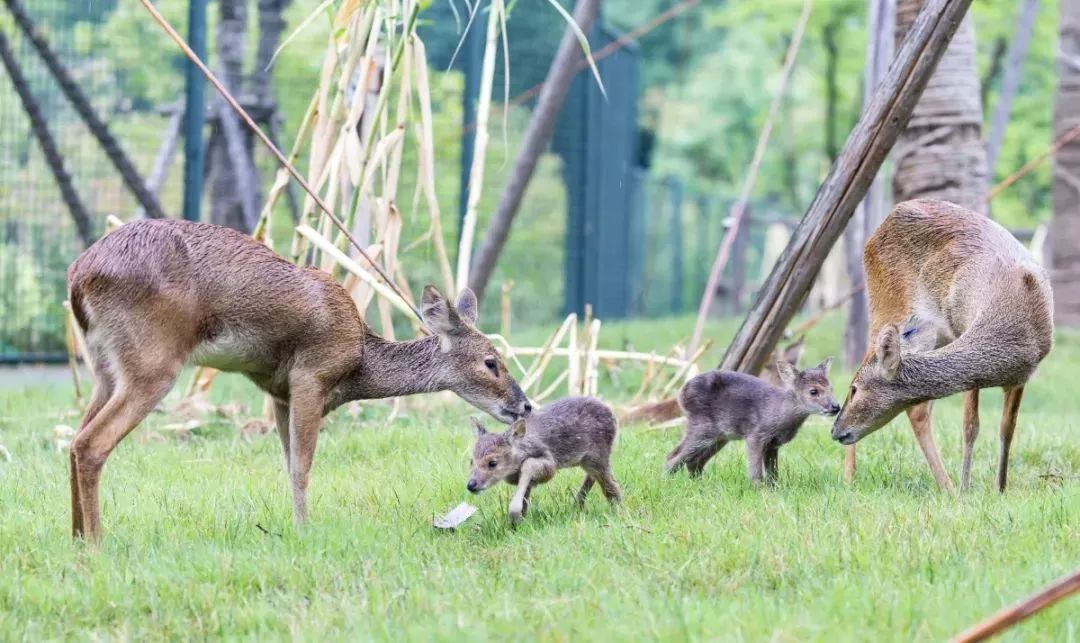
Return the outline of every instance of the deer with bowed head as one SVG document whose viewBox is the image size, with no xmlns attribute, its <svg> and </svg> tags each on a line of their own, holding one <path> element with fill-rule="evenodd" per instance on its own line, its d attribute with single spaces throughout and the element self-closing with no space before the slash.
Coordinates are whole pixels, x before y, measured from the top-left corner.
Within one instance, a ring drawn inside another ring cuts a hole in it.
<svg viewBox="0 0 1080 643">
<path fill-rule="evenodd" d="M 962 489 L 969 488 L 973 447 L 979 431 L 979 390 L 998 386 L 1005 390 L 997 474 L 998 491 L 1006 489 L 1009 453 L 1025 384 L 1053 346 L 1053 302 L 1049 279 L 1023 246 L 1004 228 L 982 215 L 944 201 L 916 200 L 899 203 L 865 245 L 864 262 L 870 311 L 870 348 L 853 380 L 847 399 L 832 429 L 833 438 L 849 447 L 845 473 L 849 479 L 855 475 L 854 443 L 882 427 L 901 412 L 906 412 L 935 480 L 941 488 L 953 488 L 933 438 L 931 422 L 932 400 L 964 392 Z"/>
<path fill-rule="evenodd" d="M 73 535 L 97 541 L 101 533 L 98 497 L 101 471 L 110 453 L 165 397 L 185 364 L 195 364 L 243 374 L 273 398 L 275 419 L 291 483 L 295 522 L 303 523 L 307 514 L 307 489 L 321 421 L 326 414 L 349 400 L 386 398 L 448 389 L 504 424 L 529 415 L 532 407 L 489 340 L 477 328 L 477 300 L 467 288 L 453 304 L 431 285 L 423 289 L 422 319 L 433 335 L 410 341 L 387 341 L 369 330 L 347 291 L 323 271 L 295 266 L 244 234 L 218 226 L 174 220 L 143 220 L 129 223 L 97 241 L 74 261 L 67 274 L 72 311 L 86 338 L 88 357 L 97 383 L 70 450 Z"/>
</svg>

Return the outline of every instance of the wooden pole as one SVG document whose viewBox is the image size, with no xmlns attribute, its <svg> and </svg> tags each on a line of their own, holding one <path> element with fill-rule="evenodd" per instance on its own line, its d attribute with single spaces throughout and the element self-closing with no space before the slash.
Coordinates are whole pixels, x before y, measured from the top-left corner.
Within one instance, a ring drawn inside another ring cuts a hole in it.
<svg viewBox="0 0 1080 643">
<path fill-rule="evenodd" d="M 1003 609 L 986 619 L 958 634 L 952 639 L 952 643 L 973 643 L 987 639 L 1063 599 L 1080 591 L 1080 570 L 1075 573 L 1061 579 L 1034 595 L 1028 597 L 1013 605 Z"/>
<path fill-rule="evenodd" d="M 820 268 L 910 117 L 916 103 L 971 3 L 971 0 L 928 0 L 915 20 L 892 65 L 853 130 L 832 169 L 761 290 L 757 300 L 728 349 L 721 363 L 721 368 L 756 373 L 769 357 L 784 328 L 798 310 Z"/>
<path fill-rule="evenodd" d="M 115 138 L 93 108 L 85 95 L 52 50 L 48 43 L 35 27 L 32 20 L 17 0 L 4 0 L 16 23 L 31 43 L 57 82 L 65 96 L 85 123 L 121 176 L 129 189 L 151 218 L 164 218 L 165 216 L 156 198 L 151 192 L 136 169 Z"/>
</svg>

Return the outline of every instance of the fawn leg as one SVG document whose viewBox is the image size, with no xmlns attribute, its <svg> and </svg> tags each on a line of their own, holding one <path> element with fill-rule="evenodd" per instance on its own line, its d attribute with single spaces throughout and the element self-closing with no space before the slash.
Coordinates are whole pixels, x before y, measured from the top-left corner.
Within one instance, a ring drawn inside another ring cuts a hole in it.
<svg viewBox="0 0 1080 643">
<path fill-rule="evenodd" d="M 755 486 L 759 486 L 763 480 L 763 469 L 765 450 L 765 446 L 760 440 L 754 439 L 746 439 L 747 451 L 747 458 L 748 474 L 752 482 Z"/>
<path fill-rule="evenodd" d="M 587 472 L 584 480 L 579 490 L 576 495 L 576 502 L 579 506 L 583 506 L 589 493 L 595 482 L 595 479 L 591 473 Z"/>
<path fill-rule="evenodd" d="M 320 385 L 314 381 L 305 379 L 298 383 L 290 382 L 290 403 L 289 452 L 290 458 L 289 469 L 292 489 L 295 525 L 303 525 L 307 519 L 307 490 L 322 417 L 322 413 L 325 396 Z"/>
<path fill-rule="evenodd" d="M 531 483 L 525 491 L 522 507 L 522 517 L 526 516 L 529 510 L 531 503 L 531 494 L 536 485 Z"/>
<path fill-rule="evenodd" d="M 274 413 L 277 432 L 283 448 L 286 470 L 287 474 L 291 469 L 290 454 L 290 406 L 288 402 L 279 401 L 274 399 Z"/>
<path fill-rule="evenodd" d="M 961 491 L 967 491 L 970 487 L 970 474 L 974 445 L 979 432 L 979 389 L 974 389 L 964 394 L 963 435 L 963 458 L 960 487 Z"/>
<path fill-rule="evenodd" d="M 117 385 L 109 399 L 76 436 L 71 446 L 76 477 L 77 494 L 81 507 L 81 523 L 82 533 L 91 543 L 99 542 L 101 533 L 99 502 L 99 486 L 101 471 L 107 458 L 118 443 L 146 417 L 169 391 L 182 364 L 179 359 L 171 364 L 156 367 L 156 372 L 148 371 L 136 376 L 125 375 Z"/>
<path fill-rule="evenodd" d="M 524 508 L 525 500 L 534 479 L 542 479 L 549 478 L 554 474 L 555 466 L 553 461 L 537 458 L 528 458 L 522 463 L 517 490 L 511 500 L 509 507 L 509 516 L 511 523 L 515 525 L 521 522 L 524 515 Z"/>
<path fill-rule="evenodd" d="M 856 471 L 856 445 L 852 444 L 845 447 L 844 468 L 844 479 L 845 483 L 850 484 L 854 482 Z"/>
<path fill-rule="evenodd" d="M 609 465 L 599 472 L 598 482 L 604 495 L 611 504 L 617 504 L 621 502 L 622 498 L 622 493 L 620 488 L 613 476 Z"/>
<path fill-rule="evenodd" d="M 927 461 L 932 474 L 940 489 L 952 491 L 953 485 L 942 463 L 933 435 L 931 418 L 932 402 L 924 402 L 908 408 L 907 413 L 917 440 Z"/>
<path fill-rule="evenodd" d="M 773 443 L 766 446 L 764 452 L 764 460 L 765 478 L 770 482 L 775 483 L 778 478 L 778 455 L 779 445 Z"/>
<path fill-rule="evenodd" d="M 686 459 L 686 464 L 688 472 L 691 477 L 699 477 L 708 461 L 712 459 L 728 442 L 722 439 L 716 439 L 711 442 L 697 445 L 694 451 L 689 454 Z"/>
<path fill-rule="evenodd" d="M 1006 388 L 1004 392 L 1004 400 L 1002 417 L 1000 427 L 1001 441 L 997 477 L 997 484 L 999 492 L 1003 493 L 1006 489 L 1009 454 L 1018 414 L 1025 386 Z"/>
<path fill-rule="evenodd" d="M 96 381 L 92 395 L 76 435 L 82 432 L 89 423 L 97 416 L 113 394 L 114 388 L 114 381 L 102 362 L 94 366 Z M 77 538 L 82 537 L 84 532 L 82 507 L 79 492 L 78 471 L 74 449 L 69 449 L 70 471 L 70 487 L 72 511 L 72 537 Z"/>
</svg>

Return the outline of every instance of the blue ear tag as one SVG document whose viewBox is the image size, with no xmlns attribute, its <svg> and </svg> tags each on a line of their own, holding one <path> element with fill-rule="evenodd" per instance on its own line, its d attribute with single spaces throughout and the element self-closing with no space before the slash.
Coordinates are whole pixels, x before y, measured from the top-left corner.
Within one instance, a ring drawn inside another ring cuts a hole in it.
<svg viewBox="0 0 1080 643">
<path fill-rule="evenodd" d="M 912 328 L 905 329 L 902 333 L 902 339 L 908 339 L 918 331 L 917 327 L 910 327 Z"/>
</svg>

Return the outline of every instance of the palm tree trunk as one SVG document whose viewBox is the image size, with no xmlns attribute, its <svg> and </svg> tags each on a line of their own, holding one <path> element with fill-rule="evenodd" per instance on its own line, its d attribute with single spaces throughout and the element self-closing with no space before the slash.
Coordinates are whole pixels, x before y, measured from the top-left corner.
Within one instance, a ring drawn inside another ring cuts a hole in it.
<svg viewBox="0 0 1080 643">
<path fill-rule="evenodd" d="M 988 175 L 985 148 L 981 139 L 982 107 L 976 60 L 975 37 L 972 19 L 966 16 L 960 25 L 914 110 L 910 121 L 898 140 L 894 164 L 893 189 L 895 202 L 916 198 L 935 198 L 953 202 L 976 211 L 985 211 L 985 193 Z M 924 0 L 899 0 L 897 8 L 896 40 L 897 46 L 906 34 L 922 5 Z"/>
<path fill-rule="evenodd" d="M 1061 324 L 1080 325 L 1080 140 L 1074 140 L 1062 147 L 1055 156 L 1052 187 L 1053 215 L 1051 242 L 1052 283 L 1054 292 L 1056 321 Z M 1054 139 L 1080 124 L 1080 0 L 1061 0 L 1059 26 L 1058 90 L 1054 107 Z"/>
</svg>

